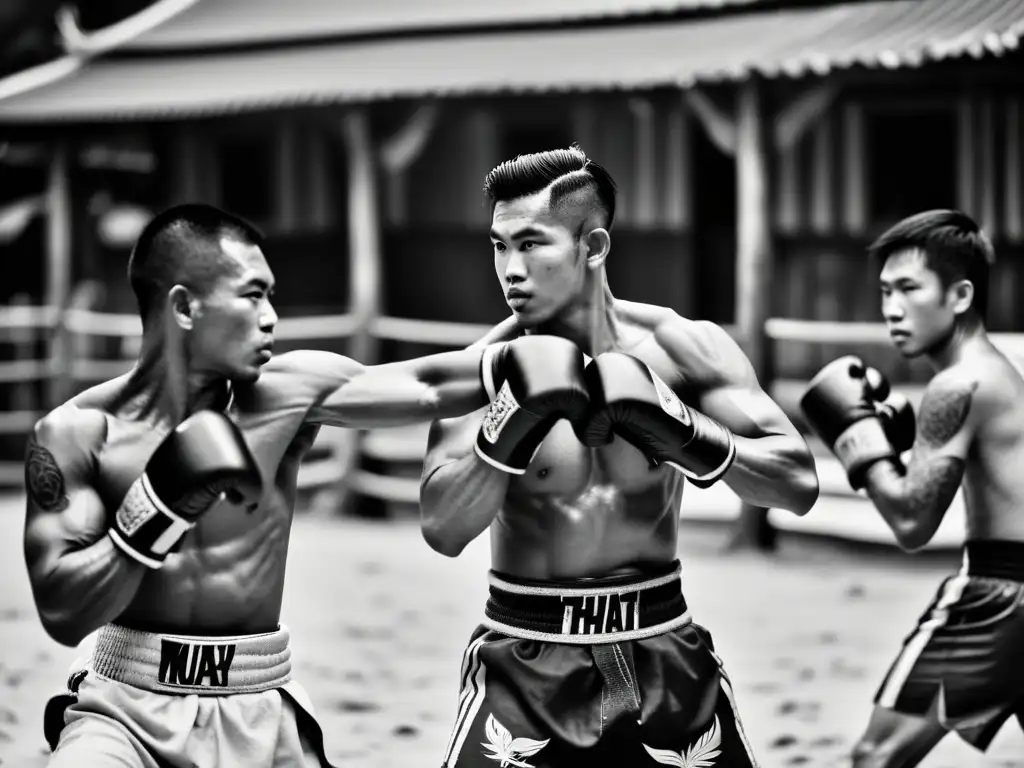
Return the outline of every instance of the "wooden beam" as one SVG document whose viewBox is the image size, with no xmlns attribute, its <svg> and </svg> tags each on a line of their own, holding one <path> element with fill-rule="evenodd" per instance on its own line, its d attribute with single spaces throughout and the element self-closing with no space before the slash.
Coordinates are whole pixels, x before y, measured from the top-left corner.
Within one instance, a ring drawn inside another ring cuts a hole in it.
<svg viewBox="0 0 1024 768">
<path fill-rule="evenodd" d="M 282 231 L 291 232 L 297 229 L 300 223 L 304 224 L 302 212 L 306 210 L 305 202 L 300 195 L 306 190 L 301 189 L 299 176 L 298 127 L 295 121 L 285 117 L 274 132 L 274 168 L 273 172 L 275 201 L 273 215 L 275 226 Z"/>
<path fill-rule="evenodd" d="M 736 321 L 741 341 L 762 385 L 767 388 L 772 377 L 770 348 L 765 328 L 770 312 L 772 262 L 770 216 L 770 155 L 762 104 L 761 81 L 754 76 L 739 85 L 737 97 L 736 142 L 737 206 Z M 731 548 L 750 547 L 761 550 L 773 549 L 777 535 L 768 518 L 769 510 L 743 503 L 730 543 Z"/>
<path fill-rule="evenodd" d="M 70 150 L 67 140 L 60 140 L 53 147 L 50 161 L 46 199 L 47 214 L 46 235 L 46 267 L 43 305 L 61 309 L 66 309 L 70 294 L 72 262 L 72 206 L 69 175 L 70 165 Z M 68 347 L 66 330 L 60 324 L 49 340 L 48 357 L 55 366 L 55 374 L 47 382 L 47 407 L 52 408 L 63 402 L 70 389 L 71 362 L 65 353 Z"/>
<path fill-rule="evenodd" d="M 629 99 L 628 105 L 634 120 L 634 175 L 636 186 L 636 212 L 632 222 L 641 228 L 650 228 L 656 224 L 658 218 L 656 180 L 656 162 L 654 116 L 654 110 L 648 98 L 636 96 Z"/>
<path fill-rule="evenodd" d="M 1024 239 L 1024 213 L 1021 208 L 1024 204 L 1024 195 L 1022 195 L 1022 163 L 1021 140 L 1023 131 L 1021 101 L 1018 97 L 1010 96 L 1005 101 L 1005 121 L 1006 125 L 1005 138 L 1005 161 L 1004 230 L 1007 237 L 1012 240 L 1017 241 Z"/>
<path fill-rule="evenodd" d="M 674 231 L 685 231 L 692 223 L 692 189 L 693 177 L 691 155 L 690 117 L 688 111 L 677 101 L 670 106 L 666 119 L 665 176 L 664 194 L 662 195 L 663 221 L 668 228 Z"/>
<path fill-rule="evenodd" d="M 329 135 L 319 123 L 310 122 L 304 125 L 305 165 L 308 182 L 309 201 L 308 224 L 316 231 L 323 231 L 331 228 L 337 220 L 334 204 L 336 196 L 335 179 L 328 151 L 329 147 Z"/>
<path fill-rule="evenodd" d="M 435 131 L 440 110 L 437 101 L 420 104 L 399 129 L 383 143 L 380 149 L 381 164 L 387 176 L 386 186 L 387 216 L 389 223 L 397 225 L 405 225 L 407 218 L 407 170 L 421 154 Z"/>
<path fill-rule="evenodd" d="M 840 91 L 840 85 L 834 80 L 825 80 L 820 83 L 807 89 L 778 112 L 773 122 L 773 135 L 775 150 L 786 151 L 796 146 L 806 131 L 815 125 L 828 111 Z"/>
<path fill-rule="evenodd" d="M 843 227 L 848 234 L 859 235 L 866 229 L 867 216 L 866 207 L 867 174 L 866 165 L 864 110 L 859 101 L 850 101 L 843 107 L 843 122 L 844 134 L 842 146 L 843 192 Z"/>
<path fill-rule="evenodd" d="M 831 120 L 826 117 L 816 122 L 813 133 L 813 149 L 811 195 L 811 225 L 814 232 L 819 235 L 830 234 L 834 228 L 834 140 Z"/>
<path fill-rule="evenodd" d="M 958 208 L 972 217 L 978 215 L 974 209 L 976 204 L 976 194 L 974 110 L 974 100 L 970 94 L 964 92 L 958 97 L 957 108 L 957 178 Z"/>
<path fill-rule="evenodd" d="M 772 262 L 769 197 L 769 154 L 767 150 L 761 100 L 761 82 L 752 78 L 739 86 L 737 105 L 736 137 L 737 209 L 736 322 L 758 376 L 764 377 L 770 374 L 763 326 L 770 315 L 771 277 Z"/>
<path fill-rule="evenodd" d="M 775 214 L 776 226 L 781 232 L 789 234 L 797 232 L 803 224 L 802 219 L 800 172 L 798 145 L 781 149 L 779 156 L 777 187 L 777 194 L 775 202 Z"/>
<path fill-rule="evenodd" d="M 980 171 L 978 178 L 980 193 L 980 210 L 976 213 L 981 227 L 991 236 L 996 236 L 998 229 L 998 214 L 996 202 L 996 189 L 997 185 L 995 153 L 995 127 L 993 98 L 985 97 L 980 103 L 979 118 Z"/>
<path fill-rule="evenodd" d="M 699 119 L 712 142 L 723 153 L 728 156 L 735 156 L 737 149 L 737 128 L 736 121 L 719 108 L 711 99 L 698 88 L 694 87 L 686 91 L 684 97 L 691 110 Z"/>
<path fill-rule="evenodd" d="M 380 314 L 382 261 L 380 238 L 380 225 L 377 202 L 378 184 L 375 152 L 372 142 L 368 116 L 364 108 L 349 110 L 342 118 L 342 125 L 348 172 L 348 192 L 349 270 L 350 288 L 349 313 L 356 319 L 357 329 L 351 339 L 350 355 L 361 362 L 371 364 L 376 361 L 378 344 L 371 332 L 372 324 Z"/>
</svg>

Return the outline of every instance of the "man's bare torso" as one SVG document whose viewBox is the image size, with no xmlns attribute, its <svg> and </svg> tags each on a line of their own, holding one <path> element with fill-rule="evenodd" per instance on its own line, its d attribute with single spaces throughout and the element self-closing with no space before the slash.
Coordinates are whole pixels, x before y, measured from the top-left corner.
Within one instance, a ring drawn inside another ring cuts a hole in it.
<svg viewBox="0 0 1024 768">
<path fill-rule="evenodd" d="M 117 620 L 122 625 L 141 630 L 215 635 L 248 634 L 274 630 L 278 626 L 289 536 L 296 495 L 298 465 L 315 438 L 318 427 L 303 424 L 304 410 L 289 407 L 278 396 L 284 382 L 268 371 L 255 385 L 236 387 L 226 411 L 241 430 L 261 472 L 264 488 L 261 504 L 253 511 L 222 501 L 206 512 L 159 571 L 148 572 L 130 605 Z M 80 409 L 93 411 L 105 434 L 93 450 L 95 473 L 93 484 L 112 516 L 133 481 L 144 471 L 147 461 L 173 425 L 156 425 L 122 410 L 111 412 L 111 388 L 75 398 Z M 111 520 L 83 521 L 83 535 L 95 540 L 104 534 Z"/>
<path fill-rule="evenodd" d="M 671 562 L 676 558 L 679 510 L 684 486 L 683 475 L 666 466 L 652 468 L 639 450 L 617 436 L 610 445 L 592 450 L 579 443 L 568 420 L 558 421 L 541 445 L 524 475 L 511 480 L 505 503 L 491 527 L 492 566 L 500 572 L 526 579 L 573 579 L 642 572 Z M 686 401 L 692 402 L 692 392 L 682 391 L 680 371 L 656 338 L 656 326 L 666 309 L 619 301 L 615 306 L 623 332 L 615 349 L 644 361 Z"/>
<path fill-rule="evenodd" d="M 972 407 L 979 409 L 979 425 L 968 453 L 965 465 L 963 490 L 966 507 L 967 539 L 996 539 L 1024 541 L 1024 379 L 1019 368 L 987 343 L 972 345 L 955 365 L 979 382 Z"/>
</svg>

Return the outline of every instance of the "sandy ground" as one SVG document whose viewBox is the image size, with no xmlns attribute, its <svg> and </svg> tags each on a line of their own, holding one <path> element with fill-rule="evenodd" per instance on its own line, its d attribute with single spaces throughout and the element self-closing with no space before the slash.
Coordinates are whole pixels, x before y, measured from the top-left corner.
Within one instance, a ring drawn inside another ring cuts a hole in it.
<svg viewBox="0 0 1024 768">
<path fill-rule="evenodd" d="M 865 723 L 875 689 L 903 638 L 954 561 L 949 555 L 906 556 L 895 552 L 870 552 L 787 536 L 777 555 L 723 554 L 724 529 L 689 523 L 683 537 L 684 586 L 695 617 L 711 629 L 733 679 L 747 730 L 763 768 L 790 766 L 840 766 Z M 338 766 L 437 766 L 455 709 L 458 666 L 464 644 L 482 610 L 488 554 L 486 541 L 477 541 L 456 561 L 431 553 L 412 522 L 374 523 L 300 517 L 294 527 L 284 621 L 293 631 L 297 676 L 305 683 L 323 723 L 330 756 Z M 40 720 L 46 698 L 62 684 L 75 651 L 55 645 L 42 631 L 32 605 L 20 551 L 21 502 L 0 499 L 0 523 L 6 532 L 0 548 L 0 765 L 34 767 L 46 763 Z M 1024 766 L 1024 738 L 1011 721 L 984 757 L 950 736 L 923 764 L 926 768 Z"/>
</svg>

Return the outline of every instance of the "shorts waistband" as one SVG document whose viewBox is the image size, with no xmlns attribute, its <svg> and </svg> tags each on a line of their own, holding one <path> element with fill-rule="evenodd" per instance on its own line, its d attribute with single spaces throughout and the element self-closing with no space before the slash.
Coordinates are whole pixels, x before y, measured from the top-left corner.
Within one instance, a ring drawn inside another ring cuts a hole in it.
<svg viewBox="0 0 1024 768">
<path fill-rule="evenodd" d="M 969 575 L 974 576 L 1010 580 L 1024 583 L 1024 542 L 1001 540 L 976 540 L 965 542 L 963 554 L 963 571 Z"/>
<path fill-rule="evenodd" d="M 653 578 L 637 577 L 586 580 L 572 583 L 536 583 L 524 582 L 492 571 L 489 575 L 490 595 L 485 608 L 484 626 L 512 637 L 553 643 L 591 645 L 640 639 L 664 633 L 690 623 L 691 619 L 681 588 L 681 569 L 677 561 L 670 572 Z"/>
<path fill-rule="evenodd" d="M 208 637 L 149 633 L 109 624 L 99 630 L 89 669 L 101 676 L 148 691 L 173 694 L 226 695 L 261 692 L 282 686 L 291 680 L 290 635 L 283 625 L 273 632 L 253 635 Z"/>
</svg>

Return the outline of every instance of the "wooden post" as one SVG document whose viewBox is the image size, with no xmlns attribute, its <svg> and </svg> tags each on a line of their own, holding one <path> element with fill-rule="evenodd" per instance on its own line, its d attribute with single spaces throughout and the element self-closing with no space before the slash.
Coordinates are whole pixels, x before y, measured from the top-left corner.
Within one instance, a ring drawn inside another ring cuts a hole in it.
<svg viewBox="0 0 1024 768">
<path fill-rule="evenodd" d="M 372 139 L 367 112 L 362 108 L 355 108 L 346 112 L 342 120 L 342 135 L 347 161 L 347 201 L 349 244 L 349 294 L 348 311 L 354 318 L 356 327 L 349 345 L 350 356 L 366 365 L 377 361 L 379 345 L 373 334 L 373 326 L 380 314 L 382 262 L 378 197 L 377 156 Z M 361 513 L 356 507 L 357 501 L 349 480 L 358 469 L 361 456 L 362 433 L 347 429 L 334 447 L 338 481 L 317 495 L 312 502 L 312 511 L 333 514 Z"/>
<path fill-rule="evenodd" d="M 765 332 L 765 324 L 770 315 L 772 252 L 770 221 L 770 164 L 769 149 L 772 145 L 767 142 L 760 81 L 753 76 L 740 85 L 737 96 L 736 133 L 737 214 L 736 319 L 738 330 L 748 356 L 762 385 L 767 388 L 772 375 L 770 350 Z M 741 507 L 739 520 L 730 543 L 732 547 L 774 548 L 776 535 L 767 518 L 768 510 L 743 503 Z"/>
<path fill-rule="evenodd" d="M 372 326 L 381 312 L 381 255 L 376 156 L 372 142 L 368 118 L 365 109 L 349 110 L 343 118 L 343 130 L 348 170 L 349 267 L 350 287 L 349 313 L 356 319 L 356 330 L 351 341 L 350 352 L 352 357 L 366 364 L 375 362 L 379 346 L 372 334 Z"/>
<path fill-rule="evenodd" d="M 61 140 L 53 148 L 50 161 L 47 196 L 46 263 L 44 306 L 56 308 L 60 318 L 69 298 L 71 277 L 72 209 L 70 195 L 69 168 L 69 147 L 66 140 Z M 47 383 L 46 408 L 52 408 L 59 404 L 64 393 L 69 392 L 71 371 L 70 362 L 63 353 L 66 347 L 64 321 L 59 318 L 57 326 L 51 334 L 47 352 L 54 374 Z"/>
</svg>

